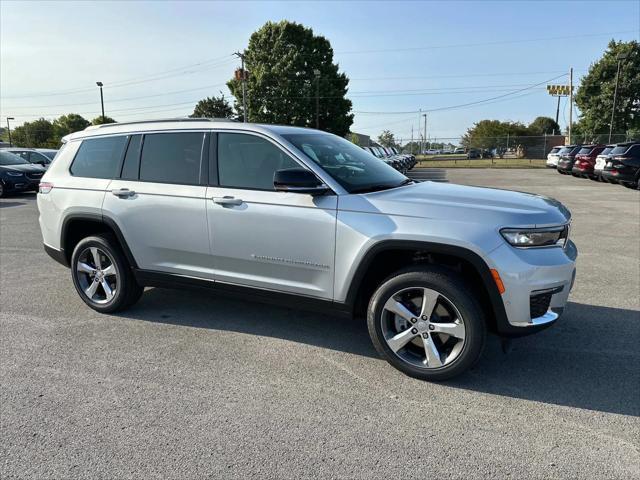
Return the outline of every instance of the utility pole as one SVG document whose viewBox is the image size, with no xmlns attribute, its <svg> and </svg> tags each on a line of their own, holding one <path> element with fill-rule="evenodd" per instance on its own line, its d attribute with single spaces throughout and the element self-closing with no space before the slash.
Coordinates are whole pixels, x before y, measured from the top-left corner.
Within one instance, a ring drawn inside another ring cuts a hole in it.
<svg viewBox="0 0 640 480">
<path fill-rule="evenodd" d="M 556 124 L 558 124 L 559 118 L 559 113 L 561 96 L 559 95 L 558 94 L 557 101 L 557 106 L 555 120 Z M 555 131 L 554 129 L 554 133 L 555 135 Z"/>
<path fill-rule="evenodd" d="M 101 106 L 102 118 L 103 123 L 104 121 L 105 115 L 104 110 L 103 91 L 103 83 L 99 81 L 95 84 L 99 87 L 100 91 Z"/>
<path fill-rule="evenodd" d="M 572 142 L 572 135 L 571 137 L 572 129 L 573 106 L 573 69 L 571 66 L 570 71 L 570 82 L 569 95 L 570 103 L 569 120 L 568 131 L 569 143 L 571 146 Z"/>
<path fill-rule="evenodd" d="M 421 129 L 421 124 L 422 118 L 421 109 L 419 109 L 419 114 L 418 121 L 419 119 L 417 131 L 419 148 L 418 154 L 422 154 L 423 152 L 422 138 Z"/>
<path fill-rule="evenodd" d="M 410 140 L 411 149 L 410 153 L 413 154 L 413 124 L 411 127 L 411 142 Z"/>
<path fill-rule="evenodd" d="M 316 93 L 315 97 L 316 109 L 316 129 L 319 129 L 319 90 L 320 70 L 316 69 L 314 69 L 314 73 L 316 86 Z"/>
<path fill-rule="evenodd" d="M 12 147 L 12 143 L 10 126 L 9 122 L 10 120 L 14 120 L 14 117 L 7 117 L 6 119 L 7 123 L 8 137 L 9 142 L 9 146 Z"/>
<path fill-rule="evenodd" d="M 235 52 L 234 55 L 241 59 L 241 76 L 242 92 L 243 114 L 243 122 L 246 123 L 248 118 L 246 103 L 246 77 L 247 77 L 244 65 L 245 55 L 240 52 Z"/>
<path fill-rule="evenodd" d="M 424 120 L 424 133 L 425 145 L 426 147 L 427 137 L 427 113 L 423 114 Z"/>
<path fill-rule="evenodd" d="M 617 59 L 618 59 L 616 78 L 615 85 L 614 93 L 612 110 L 611 115 L 610 127 L 609 138 L 609 143 L 611 143 L 612 133 L 614 121 L 615 110 L 617 97 L 617 93 L 619 84 L 619 77 L 621 66 L 622 61 L 628 57 L 625 55 L 619 55 Z"/>
</svg>

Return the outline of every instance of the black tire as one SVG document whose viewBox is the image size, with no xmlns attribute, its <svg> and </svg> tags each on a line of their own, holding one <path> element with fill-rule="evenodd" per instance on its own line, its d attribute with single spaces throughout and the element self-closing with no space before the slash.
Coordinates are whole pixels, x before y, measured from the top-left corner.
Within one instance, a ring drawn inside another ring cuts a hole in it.
<svg viewBox="0 0 640 480">
<path fill-rule="evenodd" d="M 400 271 L 385 280 L 374 293 L 370 300 L 367 315 L 368 330 L 372 341 L 379 354 L 393 366 L 411 377 L 431 381 L 442 381 L 461 374 L 470 368 L 477 362 L 483 351 L 487 332 L 486 321 L 473 289 L 460 277 L 454 272 L 444 268 L 428 266 L 421 268 L 414 268 Z M 462 348 L 454 360 L 440 367 L 430 368 L 417 367 L 399 357 L 389 346 L 383 332 L 383 315 L 385 303 L 398 292 L 412 288 L 426 288 L 434 290 L 453 304 L 460 314 L 464 322 L 465 336 Z"/>
<path fill-rule="evenodd" d="M 113 235 L 107 233 L 84 238 L 76 245 L 71 258 L 71 273 L 73 284 L 82 300 L 91 308 L 102 313 L 110 313 L 124 310 L 138 301 L 144 289 L 136 283 L 129 264 L 116 239 Z M 96 247 L 109 257 L 115 269 L 118 283 L 112 298 L 99 303 L 89 298 L 81 284 L 85 274 L 76 272 L 79 260 L 91 247 Z"/>
</svg>

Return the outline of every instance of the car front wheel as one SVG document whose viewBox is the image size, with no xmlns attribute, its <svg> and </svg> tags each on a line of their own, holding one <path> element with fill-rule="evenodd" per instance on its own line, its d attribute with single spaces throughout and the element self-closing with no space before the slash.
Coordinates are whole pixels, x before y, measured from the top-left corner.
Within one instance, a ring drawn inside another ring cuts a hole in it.
<svg viewBox="0 0 640 480">
<path fill-rule="evenodd" d="M 376 349 L 391 365 L 410 376 L 425 380 L 445 380 L 463 373 L 474 365 L 482 353 L 486 335 L 486 324 L 482 310 L 475 298 L 475 291 L 453 272 L 437 267 L 400 271 L 382 283 L 371 298 L 367 316 L 369 333 Z"/>
</svg>

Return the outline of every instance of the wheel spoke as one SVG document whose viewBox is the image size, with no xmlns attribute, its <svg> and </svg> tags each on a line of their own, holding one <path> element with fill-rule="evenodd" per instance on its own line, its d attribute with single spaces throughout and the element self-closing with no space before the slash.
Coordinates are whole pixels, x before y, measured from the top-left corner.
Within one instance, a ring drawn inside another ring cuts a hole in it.
<svg viewBox="0 0 640 480">
<path fill-rule="evenodd" d="M 430 335 L 423 338 L 423 343 L 425 351 L 426 359 L 426 365 L 429 367 L 438 367 L 442 366 L 442 361 L 438 350 Z"/>
<path fill-rule="evenodd" d="M 425 316 L 430 319 L 437 304 L 439 296 L 439 293 L 433 290 L 424 287 L 420 316 Z"/>
<path fill-rule="evenodd" d="M 430 325 L 434 327 L 432 331 L 434 332 L 446 334 L 462 340 L 465 338 L 465 326 L 461 323 L 437 323 L 431 322 Z"/>
<path fill-rule="evenodd" d="M 104 276 L 109 276 L 116 275 L 116 271 L 114 265 L 112 264 L 102 270 Z"/>
<path fill-rule="evenodd" d="M 96 293 L 99 283 L 95 281 L 92 281 L 88 288 L 84 290 L 86 294 L 91 300 Z"/>
<path fill-rule="evenodd" d="M 101 269 L 101 263 L 99 250 L 95 247 L 91 247 L 90 250 L 93 258 L 94 264 L 95 265 L 97 269 Z"/>
<path fill-rule="evenodd" d="M 106 299 L 108 301 L 112 299 L 114 295 L 114 294 L 109 285 L 107 281 L 103 279 L 100 283 L 105 293 Z"/>
<path fill-rule="evenodd" d="M 387 340 L 389 347 L 395 352 L 397 352 L 416 336 L 416 334 L 412 333 L 413 327 L 409 328 Z"/>
<path fill-rule="evenodd" d="M 384 309 L 393 313 L 401 317 L 409 322 L 413 318 L 415 318 L 415 315 L 403 305 L 392 297 L 385 303 Z"/>
<path fill-rule="evenodd" d="M 92 275 L 96 273 L 96 269 L 87 264 L 83 262 L 78 262 L 77 265 L 77 271 L 80 272 Z"/>
</svg>

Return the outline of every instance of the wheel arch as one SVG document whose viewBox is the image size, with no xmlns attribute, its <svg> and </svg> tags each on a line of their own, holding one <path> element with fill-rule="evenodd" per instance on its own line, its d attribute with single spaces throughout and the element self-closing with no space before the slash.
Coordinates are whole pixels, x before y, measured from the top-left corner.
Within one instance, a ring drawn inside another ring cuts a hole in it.
<svg viewBox="0 0 640 480">
<path fill-rule="evenodd" d="M 503 331 L 501 327 L 509 324 L 503 302 L 488 265 L 479 255 L 468 248 L 452 245 L 429 242 L 394 240 L 384 240 L 370 247 L 361 260 L 352 278 L 347 292 L 346 301 L 354 314 L 360 314 L 366 311 L 366 306 L 371 295 L 379 283 L 394 272 L 411 265 L 441 265 L 452 269 L 465 277 L 480 295 L 479 301 L 485 311 L 489 330 L 495 332 Z"/>
<path fill-rule="evenodd" d="M 137 268 L 137 264 L 123 234 L 115 220 L 107 216 L 93 213 L 74 213 L 65 217 L 62 225 L 60 243 L 62 253 L 67 266 L 70 266 L 71 257 L 73 250 L 79 241 L 88 236 L 103 233 L 112 233 L 116 238 L 118 243 L 132 268 Z"/>
</svg>

